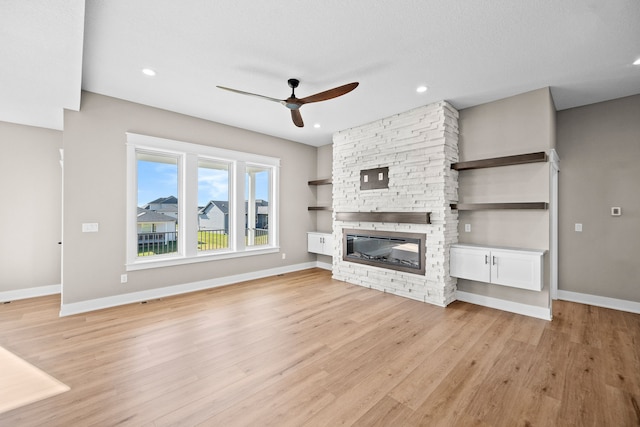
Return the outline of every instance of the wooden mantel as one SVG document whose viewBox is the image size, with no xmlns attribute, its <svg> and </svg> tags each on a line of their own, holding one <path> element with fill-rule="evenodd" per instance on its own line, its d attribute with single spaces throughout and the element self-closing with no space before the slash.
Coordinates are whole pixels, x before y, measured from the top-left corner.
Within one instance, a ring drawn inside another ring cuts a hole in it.
<svg viewBox="0 0 640 427">
<path fill-rule="evenodd" d="M 341 221 L 357 221 L 374 222 L 397 223 L 428 224 L 430 224 L 430 212 L 338 212 L 336 215 L 336 220 Z"/>
</svg>

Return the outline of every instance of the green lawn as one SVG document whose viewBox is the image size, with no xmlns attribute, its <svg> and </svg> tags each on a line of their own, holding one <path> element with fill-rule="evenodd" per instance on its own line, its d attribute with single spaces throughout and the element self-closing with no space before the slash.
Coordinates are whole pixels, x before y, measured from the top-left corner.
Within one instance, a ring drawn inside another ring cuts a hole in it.
<svg viewBox="0 0 640 427">
<path fill-rule="evenodd" d="M 198 250 L 213 250 L 227 248 L 229 247 L 228 240 L 228 235 L 224 234 L 212 233 L 204 231 L 198 231 Z M 163 254 L 177 252 L 177 242 L 170 242 L 166 245 L 153 245 L 152 251 L 143 251 L 141 247 L 137 256 L 147 256 Z M 268 235 L 266 234 L 255 238 L 255 246 L 268 244 Z M 246 244 L 248 239 L 245 239 Z"/>
<path fill-rule="evenodd" d="M 204 231 L 198 231 L 198 250 L 213 250 L 217 249 L 228 248 L 228 235 L 219 233 L 212 233 Z"/>
<path fill-rule="evenodd" d="M 139 250 L 138 255 L 139 257 L 143 256 L 147 256 L 163 254 L 177 252 L 177 242 L 170 242 L 165 245 L 152 245 L 152 251 L 145 251 L 142 249 L 148 249 L 150 248 L 140 247 L 139 245 Z"/>
<path fill-rule="evenodd" d="M 228 236 L 225 234 L 217 234 L 199 231 L 198 234 L 198 250 L 211 250 L 224 248 L 228 248 Z M 268 244 L 268 234 L 263 234 L 265 235 L 260 235 L 255 238 L 255 246 Z M 248 238 L 245 238 L 245 244 L 248 244 Z"/>
</svg>

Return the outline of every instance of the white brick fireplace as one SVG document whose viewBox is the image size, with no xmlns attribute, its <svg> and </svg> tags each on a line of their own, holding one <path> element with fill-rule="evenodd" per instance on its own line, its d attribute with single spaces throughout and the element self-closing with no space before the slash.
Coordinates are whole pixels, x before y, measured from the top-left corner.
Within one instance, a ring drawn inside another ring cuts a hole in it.
<svg viewBox="0 0 640 427">
<path fill-rule="evenodd" d="M 442 101 L 379 120 L 366 125 L 336 133 L 333 140 L 333 278 L 351 283 L 442 306 L 446 306 L 455 299 L 456 279 L 449 276 L 449 246 L 458 240 L 458 215 L 449 205 L 457 202 L 457 171 L 451 170 L 450 164 L 458 161 L 458 112 L 446 102 Z M 426 234 L 425 267 L 424 275 L 343 261 L 343 229 Z M 355 219 L 339 221 L 340 213 L 396 212 L 430 213 L 430 224 L 382 222 Z M 388 167 L 388 188 L 376 189 L 361 189 L 361 171 Z"/>
</svg>

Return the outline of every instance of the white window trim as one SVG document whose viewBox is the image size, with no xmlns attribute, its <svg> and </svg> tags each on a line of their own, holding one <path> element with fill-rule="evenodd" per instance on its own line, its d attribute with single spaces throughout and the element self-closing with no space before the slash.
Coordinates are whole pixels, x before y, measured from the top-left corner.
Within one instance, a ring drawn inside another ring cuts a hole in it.
<svg viewBox="0 0 640 427">
<path fill-rule="evenodd" d="M 127 158 L 126 227 L 126 270 L 129 271 L 258 255 L 279 252 L 279 190 L 279 173 L 280 159 L 272 157 L 225 149 L 132 133 L 127 133 Z M 137 224 L 137 153 L 138 149 L 160 154 L 169 154 L 178 157 L 179 186 L 178 191 L 179 208 L 178 219 L 178 253 L 148 257 L 138 257 Z M 203 157 L 223 160 L 230 163 L 229 203 L 233 205 L 232 211 L 234 216 L 230 221 L 230 236 L 236 236 L 228 249 L 202 252 L 197 250 L 197 223 L 198 189 L 197 185 L 198 173 L 198 159 Z M 271 199 L 269 203 L 269 245 L 245 247 L 244 238 L 244 189 L 246 165 L 268 167 L 272 170 L 270 183 Z"/>
</svg>

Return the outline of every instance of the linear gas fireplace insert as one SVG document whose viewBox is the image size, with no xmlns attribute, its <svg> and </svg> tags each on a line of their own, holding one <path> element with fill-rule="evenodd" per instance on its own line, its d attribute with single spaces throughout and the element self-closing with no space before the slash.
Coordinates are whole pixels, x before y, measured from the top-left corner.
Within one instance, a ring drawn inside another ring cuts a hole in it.
<svg viewBox="0 0 640 427">
<path fill-rule="evenodd" d="M 343 260 L 363 264 L 423 275 L 425 274 L 425 262 L 426 234 L 417 233 L 395 232 L 367 230 L 343 229 Z"/>
</svg>

